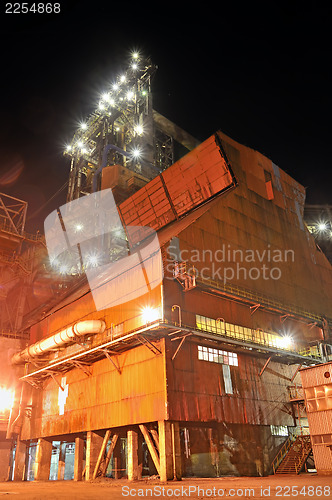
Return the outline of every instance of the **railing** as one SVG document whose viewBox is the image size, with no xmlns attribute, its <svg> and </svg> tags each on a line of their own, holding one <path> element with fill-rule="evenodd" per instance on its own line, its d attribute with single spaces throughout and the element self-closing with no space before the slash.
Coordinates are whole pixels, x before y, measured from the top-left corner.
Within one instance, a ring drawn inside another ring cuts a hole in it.
<svg viewBox="0 0 332 500">
<path fill-rule="evenodd" d="M 304 400 L 304 391 L 303 387 L 295 385 L 293 386 L 288 386 L 289 396 L 290 400 Z"/>
<path fill-rule="evenodd" d="M 318 348 L 315 346 L 306 349 L 302 346 L 296 345 L 291 342 L 287 345 L 284 338 L 279 335 L 267 332 L 260 329 L 253 329 L 232 324 L 225 322 L 222 317 L 216 319 L 205 317 L 200 315 L 196 315 L 196 329 L 202 331 L 212 333 L 223 337 L 236 339 L 253 345 L 258 345 L 286 352 L 290 354 L 294 353 L 295 354 L 320 360 L 321 358 Z"/>
<path fill-rule="evenodd" d="M 308 454 L 309 450 L 311 447 L 311 440 L 309 434 L 304 435 L 298 435 L 298 428 L 286 441 L 271 464 L 273 469 L 273 473 L 275 474 L 277 470 L 291 449 L 291 447 L 294 452 L 294 459 L 292 463 L 295 469 L 296 474 L 298 474 L 302 468 L 304 460 Z M 300 433 L 302 434 L 302 428 Z"/>
<path fill-rule="evenodd" d="M 295 454 L 295 458 L 293 463 L 295 470 L 296 474 L 298 474 L 301 470 L 303 466 L 304 460 L 308 454 L 308 447 L 307 445 L 311 442 L 310 440 L 310 436 L 300 436 L 297 438 L 298 444 L 296 441 L 293 445 L 292 449 L 294 450 Z"/>
<path fill-rule="evenodd" d="M 239 297 L 242 297 L 253 301 L 257 304 L 269 307 L 273 307 L 285 312 L 285 314 L 295 314 L 307 320 L 322 322 L 323 317 L 317 314 L 289 303 L 286 304 L 270 296 L 230 283 L 224 283 L 220 281 L 209 278 L 203 278 L 197 275 L 196 280 L 197 284 L 200 283 L 209 287 L 213 287 Z M 332 317 L 326 318 L 329 324 L 332 325 Z"/>
<path fill-rule="evenodd" d="M 281 448 L 273 461 L 271 465 L 272 465 L 273 473 L 275 474 L 278 468 L 290 449 L 293 444 L 297 438 L 296 434 L 291 434 L 291 435 L 285 442 Z"/>
<path fill-rule="evenodd" d="M 8 330 L 4 330 L 0 329 L 0 337 L 3 337 L 11 339 L 19 339 L 28 340 L 29 338 L 29 333 L 25 332 L 19 332 L 21 333 L 13 332 L 9 332 Z"/>
</svg>

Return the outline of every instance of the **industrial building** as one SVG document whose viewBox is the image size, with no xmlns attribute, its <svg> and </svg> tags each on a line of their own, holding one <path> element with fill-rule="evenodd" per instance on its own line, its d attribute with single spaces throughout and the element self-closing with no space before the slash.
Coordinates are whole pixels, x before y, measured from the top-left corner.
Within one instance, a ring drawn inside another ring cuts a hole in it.
<svg viewBox="0 0 332 500">
<path fill-rule="evenodd" d="M 305 189 L 265 156 L 218 131 L 201 143 L 153 109 L 151 83 L 155 67 L 135 52 L 127 69 L 101 98 L 96 111 L 81 126 L 64 153 L 71 159 L 67 202 L 45 220 L 45 238 L 26 235 L 22 222 L 8 225 L 18 207 L 3 214 L 1 229 L 2 342 L 9 342 L 3 360 L 6 376 L 0 380 L 4 387 L 15 387 L 15 398 L 10 415 L 5 415 L 6 432 L 2 431 L 1 475 L 13 480 L 91 479 L 101 476 L 136 479 L 157 474 L 162 482 L 187 476 L 266 475 L 275 472 L 299 472 L 312 452 L 304 398 L 300 393 L 300 368 L 315 365 L 319 369 L 332 358 L 332 266 L 308 229 L 304 219 Z M 296 443 L 298 451 L 294 468 L 288 459 Z"/>
<path fill-rule="evenodd" d="M 319 474 L 324 474 L 328 475 L 332 474 L 332 385 L 331 381 L 332 373 L 332 362 L 327 362 L 314 367 L 303 368 L 301 371 L 301 376 L 311 438 L 316 469 Z"/>
</svg>

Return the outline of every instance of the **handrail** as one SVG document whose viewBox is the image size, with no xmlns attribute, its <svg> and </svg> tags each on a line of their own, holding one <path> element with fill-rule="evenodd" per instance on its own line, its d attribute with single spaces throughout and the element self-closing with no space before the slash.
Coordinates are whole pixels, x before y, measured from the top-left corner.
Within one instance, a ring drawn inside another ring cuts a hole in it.
<svg viewBox="0 0 332 500">
<path fill-rule="evenodd" d="M 296 473 L 297 475 L 300 471 L 303 465 L 303 460 L 308 453 L 308 449 L 306 445 L 310 443 L 310 435 L 297 435 L 295 431 L 288 439 L 287 439 L 273 461 L 271 465 L 273 469 L 274 474 L 286 456 L 289 451 L 298 439 L 299 443 L 301 453 L 300 453 L 295 456 L 294 465 Z"/>
<path fill-rule="evenodd" d="M 304 309 L 294 304 L 287 304 L 287 305 L 271 296 L 254 291 L 241 286 L 230 283 L 226 283 L 210 278 L 201 277 L 196 275 L 196 283 L 210 287 L 216 288 L 222 291 L 227 292 L 235 296 L 245 298 L 249 300 L 253 300 L 255 303 L 259 303 L 268 307 L 275 307 L 288 313 L 292 313 L 301 317 L 306 320 L 323 321 L 323 317 L 319 314 Z M 332 325 L 332 317 L 326 318 L 328 323 Z"/>
<path fill-rule="evenodd" d="M 289 450 L 294 442 L 295 442 L 297 437 L 295 434 L 291 434 L 285 442 L 272 462 L 271 466 L 272 466 L 274 474 L 286 455 Z"/>
</svg>

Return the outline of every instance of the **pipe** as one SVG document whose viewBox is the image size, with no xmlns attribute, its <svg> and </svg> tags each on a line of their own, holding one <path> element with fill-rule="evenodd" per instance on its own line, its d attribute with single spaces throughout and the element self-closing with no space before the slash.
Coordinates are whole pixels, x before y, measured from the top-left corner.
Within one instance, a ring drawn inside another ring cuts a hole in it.
<svg viewBox="0 0 332 500">
<path fill-rule="evenodd" d="M 86 320 L 77 323 L 65 329 L 50 337 L 41 340 L 36 343 L 29 346 L 25 349 L 13 355 L 11 360 L 12 364 L 21 364 L 26 362 L 33 358 L 51 350 L 56 349 L 70 342 L 74 342 L 76 338 L 89 334 L 103 333 L 105 331 L 106 325 L 103 320 Z"/>
<path fill-rule="evenodd" d="M 181 311 L 181 307 L 179 305 L 175 304 L 176 305 L 173 305 L 171 310 L 174 311 L 177 309 L 178 309 L 179 321 L 179 325 L 181 328 L 182 324 Z"/>
</svg>

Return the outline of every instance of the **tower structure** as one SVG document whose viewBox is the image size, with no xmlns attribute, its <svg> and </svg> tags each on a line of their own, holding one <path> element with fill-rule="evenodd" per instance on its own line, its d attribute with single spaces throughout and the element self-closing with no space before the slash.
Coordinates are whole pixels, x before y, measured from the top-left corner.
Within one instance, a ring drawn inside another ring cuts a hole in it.
<svg viewBox="0 0 332 500">
<path fill-rule="evenodd" d="M 118 76 L 109 89 L 101 95 L 97 108 L 79 128 L 65 151 L 71 162 L 67 201 L 71 201 L 83 195 L 105 187 L 111 187 L 119 201 L 138 189 L 174 162 L 173 137 L 163 126 L 159 116 L 153 109 L 151 87 L 151 81 L 156 70 L 156 66 L 148 59 L 141 57 L 139 53 L 135 51 L 126 70 Z M 104 167 L 113 167 L 104 172 Z"/>
<path fill-rule="evenodd" d="M 97 110 L 83 123 L 65 152 L 71 159 L 68 204 L 54 213 L 54 247 L 59 248 L 58 255 L 71 242 L 78 247 L 88 281 L 78 281 L 53 303 L 47 302 L 30 327 L 30 345 L 11 355 L 11 362 L 21 373 L 22 392 L 13 409 L 7 433 L 16 440 L 14 479 L 36 479 L 63 478 L 63 470 L 72 465 L 71 477 L 76 480 L 125 475 L 130 480 L 157 473 L 162 481 L 185 476 L 262 475 L 271 473 L 271 463 L 286 439 L 294 436 L 305 420 L 296 414 L 290 392 L 299 385 L 301 366 L 320 365 L 332 357 L 331 265 L 317 247 L 303 220 L 305 189 L 264 155 L 240 144 L 219 131 L 200 144 L 153 109 L 150 84 L 155 68 L 136 54 L 128 69 L 102 97 Z M 122 246 L 99 267 L 95 259 L 89 267 L 83 262 L 97 221 L 108 220 L 100 240 L 116 244 L 120 224 L 110 224 L 109 210 L 93 215 L 105 188 L 111 188 L 116 202 L 112 221 L 120 221 L 126 232 Z M 141 228 L 149 228 L 154 239 L 146 245 L 129 245 Z M 187 150 L 179 159 L 174 153 L 176 141 Z M 63 453 L 69 445 L 75 456 Z M 78 218 L 71 206 L 79 206 Z"/>
</svg>

